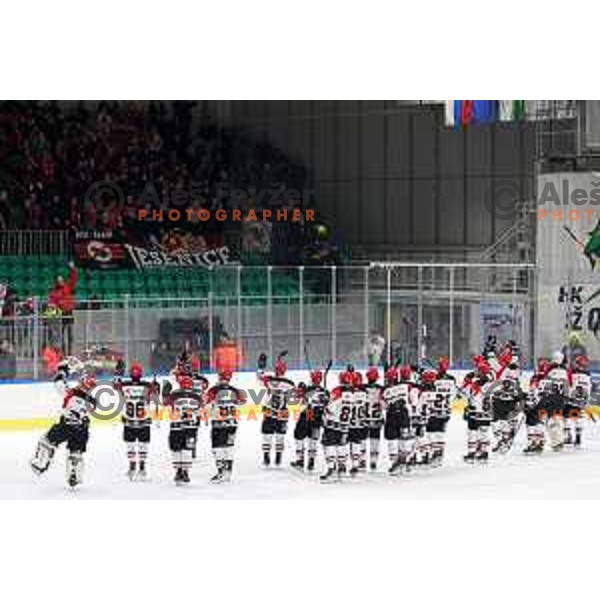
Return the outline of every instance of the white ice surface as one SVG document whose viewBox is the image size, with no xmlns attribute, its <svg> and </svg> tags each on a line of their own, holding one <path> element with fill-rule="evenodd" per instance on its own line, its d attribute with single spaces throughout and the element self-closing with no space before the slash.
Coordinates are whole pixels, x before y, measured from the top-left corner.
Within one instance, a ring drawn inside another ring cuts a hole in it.
<svg viewBox="0 0 600 600">
<path fill-rule="evenodd" d="M 207 482 L 215 470 L 209 446 L 209 428 L 202 426 L 197 460 L 193 468 L 191 485 L 177 488 L 172 481 L 172 472 L 167 445 L 168 423 L 154 428 L 149 464 L 150 481 L 143 483 L 131 483 L 125 476 L 127 462 L 119 424 L 92 428 L 86 461 L 84 485 L 74 492 L 67 491 L 64 482 L 64 449 L 58 450 L 54 465 L 43 477 L 35 477 L 27 463 L 42 431 L 0 433 L 0 499 L 320 499 L 573 499 L 584 500 L 600 498 L 600 429 L 600 425 L 588 422 L 584 449 L 531 457 L 523 455 L 524 427 L 511 454 L 492 458 L 487 466 L 464 465 L 465 424 L 461 417 L 454 416 L 449 426 L 449 448 L 443 468 L 418 472 L 406 477 L 391 478 L 384 473 L 388 463 L 384 441 L 379 472 L 331 485 L 320 484 L 317 475 L 303 476 L 287 466 L 293 458 L 293 421 L 288 432 L 284 467 L 265 470 L 260 464 L 261 442 L 259 423 L 251 421 L 240 424 L 233 481 L 228 484 L 212 485 Z M 318 473 L 322 468 L 322 456 L 320 452 Z"/>
</svg>

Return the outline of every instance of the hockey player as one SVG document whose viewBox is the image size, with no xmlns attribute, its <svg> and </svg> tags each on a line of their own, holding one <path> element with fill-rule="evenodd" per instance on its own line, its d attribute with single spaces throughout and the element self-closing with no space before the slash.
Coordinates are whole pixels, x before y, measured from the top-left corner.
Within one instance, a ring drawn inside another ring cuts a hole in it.
<svg viewBox="0 0 600 600">
<path fill-rule="evenodd" d="M 565 396 L 567 396 L 569 392 L 570 382 L 570 370 L 567 366 L 564 355 L 561 351 L 557 351 L 552 354 L 552 359 L 548 367 L 547 378 L 551 382 L 556 383 L 558 391 Z"/>
<path fill-rule="evenodd" d="M 504 373 L 504 377 L 496 382 L 491 392 L 493 414 L 492 425 L 494 435 L 496 442 L 491 451 L 502 454 L 508 452 L 512 446 L 518 428 L 525 402 L 526 396 L 521 388 L 517 373 L 510 370 Z"/>
<path fill-rule="evenodd" d="M 281 355 L 275 363 L 274 375 L 262 374 L 261 381 L 268 391 L 267 401 L 263 406 L 263 415 L 262 428 L 263 442 L 262 446 L 263 454 L 263 465 L 266 467 L 270 466 L 273 441 L 275 437 L 275 465 L 280 467 L 282 460 L 289 415 L 288 404 L 293 394 L 297 394 L 296 386 L 293 381 L 285 377 L 287 367 Z"/>
<path fill-rule="evenodd" d="M 585 355 L 578 355 L 575 359 L 573 367 L 570 373 L 571 379 L 569 393 L 564 405 L 564 424 L 565 444 L 579 447 L 581 444 L 586 411 L 590 398 L 592 389 L 591 380 L 591 376 L 589 370 L 589 361 Z"/>
<path fill-rule="evenodd" d="M 402 470 L 409 471 L 411 466 L 414 462 L 414 438 L 411 428 L 409 409 L 410 397 L 415 387 L 412 381 L 412 369 L 408 366 L 403 366 L 398 374 L 397 367 L 389 367 L 385 373 L 385 386 L 382 394 L 385 412 L 384 435 L 387 442 L 389 459 L 391 464 L 389 470 L 389 474 L 399 474 Z"/>
<path fill-rule="evenodd" d="M 532 376 L 529 383 L 529 392 L 526 398 L 524 407 L 526 428 L 527 432 L 527 445 L 523 452 L 527 454 L 539 453 L 543 452 L 545 441 L 544 426 L 541 421 L 539 411 L 539 402 L 541 398 L 541 392 L 547 385 L 547 376 L 549 368 L 549 362 L 544 358 L 539 358 L 535 372 Z"/>
<path fill-rule="evenodd" d="M 368 433 L 367 412 L 367 395 L 363 383 L 363 379 L 361 373 L 353 370 L 352 375 L 353 399 L 351 409 L 348 437 L 351 461 L 350 475 L 355 476 L 360 472 L 366 471 L 366 441 Z"/>
<path fill-rule="evenodd" d="M 346 474 L 348 455 L 348 429 L 354 400 L 353 377 L 351 372 L 344 371 L 339 374 L 339 384 L 331 391 L 330 398 L 325 410 L 324 427 L 322 442 L 324 448 L 326 471 L 320 477 L 321 482 L 328 483 L 341 479 Z"/>
<path fill-rule="evenodd" d="M 146 466 L 151 435 L 152 418 L 151 413 L 152 404 L 157 400 L 158 387 L 155 381 L 143 379 L 143 368 L 139 363 L 135 362 L 131 365 L 128 379 L 122 376 L 123 367 L 118 365 L 113 383 L 113 387 L 121 394 L 124 402 L 124 412 L 122 416 L 123 428 L 123 439 L 126 445 L 129 464 L 128 476 L 131 481 L 135 480 L 144 481 L 147 475 Z"/>
<path fill-rule="evenodd" d="M 452 409 L 452 405 L 457 395 L 456 378 L 448 372 L 449 366 L 449 361 L 447 357 L 441 357 L 438 362 L 438 367 L 435 382 L 435 390 L 440 398 L 438 399 L 439 405 L 434 412 L 438 414 L 438 419 L 441 416 L 443 423 L 442 431 L 435 434 L 435 440 L 432 440 L 432 464 L 435 466 L 440 466 L 443 460 L 446 444 L 445 438 L 447 425 L 450 419 Z"/>
<path fill-rule="evenodd" d="M 317 449 L 317 444 L 320 438 L 324 419 L 324 413 L 330 397 L 328 391 L 322 386 L 323 374 L 320 370 L 313 370 L 310 374 L 311 385 L 301 388 L 303 403 L 303 408 L 300 414 L 294 430 L 294 436 L 296 447 L 296 460 L 290 465 L 299 470 L 303 470 L 305 466 L 305 454 L 308 454 L 307 471 L 314 472 Z"/>
<path fill-rule="evenodd" d="M 378 461 L 381 436 L 381 431 L 383 424 L 383 393 L 384 387 L 378 383 L 379 373 L 377 367 L 370 367 L 366 373 L 366 378 L 367 382 L 364 387 L 366 394 L 366 420 L 368 428 L 369 456 L 369 465 L 371 470 L 376 470 Z"/>
<path fill-rule="evenodd" d="M 89 437 L 89 410 L 96 406 L 96 399 L 90 394 L 96 386 L 96 381 L 93 375 L 83 373 L 75 387 L 69 388 L 67 383 L 68 369 L 64 368 L 60 370 L 55 379 L 55 386 L 64 393 L 62 409 L 59 419 L 38 442 L 35 454 L 30 464 L 35 473 L 39 475 L 45 472 L 52 462 L 57 447 L 66 442 L 67 448 L 66 473 L 68 485 L 72 488 L 82 483 L 83 465 L 83 456 L 86 451 Z"/>
<path fill-rule="evenodd" d="M 175 473 L 174 481 L 178 485 L 190 483 L 189 475 L 196 446 L 200 419 L 200 410 L 203 404 L 202 390 L 194 388 L 192 378 L 187 375 L 180 375 L 177 380 L 177 387 L 170 390 L 165 400 L 165 404 L 171 408 L 171 422 L 169 436 L 169 448 L 172 454 L 172 462 Z"/>
<path fill-rule="evenodd" d="M 551 446 L 554 451 L 560 451 L 564 446 L 564 437 L 563 410 L 570 391 L 571 372 L 566 363 L 564 355 L 561 351 L 555 351 L 552 356 L 552 360 L 549 366 L 547 376 L 548 384 L 546 389 L 541 390 L 541 396 L 539 404 L 540 413 L 545 424 Z"/>
<path fill-rule="evenodd" d="M 232 372 L 228 369 L 223 369 L 218 373 L 218 382 L 205 393 L 206 406 L 211 409 L 211 446 L 217 472 L 209 482 L 214 483 L 230 482 L 234 461 L 234 451 L 239 415 L 239 406 L 245 402 L 245 397 L 241 390 L 231 385 Z"/>
<path fill-rule="evenodd" d="M 492 417 L 492 404 L 488 389 L 493 380 L 490 364 L 476 356 L 475 362 L 476 370 L 466 376 L 462 387 L 468 395 L 468 402 L 464 416 L 467 421 L 468 430 L 467 453 L 463 458 L 467 463 L 481 462 L 488 462 L 490 442 L 489 435 L 489 430 Z"/>
</svg>

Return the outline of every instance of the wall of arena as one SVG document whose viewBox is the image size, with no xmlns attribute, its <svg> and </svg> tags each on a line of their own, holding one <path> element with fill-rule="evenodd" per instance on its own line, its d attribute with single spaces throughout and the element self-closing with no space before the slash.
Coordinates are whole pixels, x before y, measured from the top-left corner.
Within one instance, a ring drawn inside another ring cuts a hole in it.
<svg viewBox="0 0 600 600">
<path fill-rule="evenodd" d="M 509 189 L 526 199 L 533 195 L 534 132 L 529 124 L 500 123 L 493 127 L 448 128 L 444 124 L 444 107 L 439 104 L 416 105 L 400 101 L 257 101 L 231 102 L 229 107 L 214 107 L 224 120 L 260 138 L 266 139 L 306 166 L 314 181 L 317 214 L 322 213 L 333 223 L 345 242 L 372 254 L 396 256 L 408 252 L 414 257 L 419 250 L 436 253 L 442 259 L 452 253 L 479 251 L 493 243 L 512 223 L 516 215 L 496 214 L 486 200 Z"/>
</svg>

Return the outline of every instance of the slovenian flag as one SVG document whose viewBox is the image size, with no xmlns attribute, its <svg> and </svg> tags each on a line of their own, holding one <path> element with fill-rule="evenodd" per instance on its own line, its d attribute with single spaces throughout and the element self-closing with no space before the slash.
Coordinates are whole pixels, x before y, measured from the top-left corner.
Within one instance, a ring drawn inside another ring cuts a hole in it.
<svg viewBox="0 0 600 600">
<path fill-rule="evenodd" d="M 450 101 L 446 101 L 445 115 L 446 125 L 453 127 L 468 126 L 472 124 L 486 124 L 495 122 L 499 120 L 504 121 L 520 120 L 524 118 L 525 112 L 525 102 L 521 100 L 502 101 L 494 100 L 454 100 Z"/>
</svg>

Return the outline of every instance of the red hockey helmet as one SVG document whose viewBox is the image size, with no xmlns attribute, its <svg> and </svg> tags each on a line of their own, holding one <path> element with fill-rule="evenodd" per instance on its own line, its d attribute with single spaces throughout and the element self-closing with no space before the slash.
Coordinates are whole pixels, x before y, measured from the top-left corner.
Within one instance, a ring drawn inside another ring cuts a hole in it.
<svg viewBox="0 0 600 600">
<path fill-rule="evenodd" d="M 537 364 L 537 371 L 541 373 L 547 373 L 550 365 L 548 360 L 547 359 L 542 357 L 538 359 Z"/>
<path fill-rule="evenodd" d="M 426 369 L 422 374 L 421 378 L 423 382 L 423 383 L 430 384 L 434 383 L 437 375 L 435 371 L 431 369 Z"/>
<path fill-rule="evenodd" d="M 339 375 L 339 383 L 342 385 L 351 385 L 353 384 L 353 380 L 352 373 L 347 371 L 342 371 Z"/>
<path fill-rule="evenodd" d="M 190 361 L 190 365 L 192 372 L 196 373 L 200 371 L 200 362 L 199 358 L 195 355 L 193 355 Z"/>
<path fill-rule="evenodd" d="M 130 373 L 129 371 L 130 377 L 134 380 L 138 380 L 142 378 L 143 374 L 143 370 L 141 364 L 137 362 L 133 362 L 130 368 Z"/>
<path fill-rule="evenodd" d="M 377 368 L 375 367 L 371 367 L 367 370 L 366 374 L 366 378 L 369 383 L 374 383 L 378 380 L 379 376 L 379 373 Z"/>
<path fill-rule="evenodd" d="M 582 369 L 583 370 L 587 369 L 589 365 L 589 361 L 586 355 L 578 355 L 575 359 L 575 365 L 578 369 Z"/>
<path fill-rule="evenodd" d="M 400 375 L 401 379 L 405 381 L 410 379 L 412 374 L 412 370 L 410 366 L 411 365 L 403 365 L 400 370 Z"/>
<path fill-rule="evenodd" d="M 193 385 L 193 381 L 191 377 L 187 376 L 181 376 L 179 379 L 179 384 L 182 389 L 192 389 Z"/>
<path fill-rule="evenodd" d="M 447 372 L 447 371 L 449 367 L 449 358 L 444 356 L 439 359 L 438 363 L 438 367 L 439 371 L 443 373 Z"/>
<path fill-rule="evenodd" d="M 385 373 L 385 378 L 386 382 L 390 383 L 394 383 L 398 381 L 398 371 L 396 367 L 389 367 Z"/>
<path fill-rule="evenodd" d="M 223 369 L 219 371 L 218 376 L 220 381 L 222 381 L 229 382 L 232 378 L 233 374 L 231 370 L 229 369 Z"/>
<path fill-rule="evenodd" d="M 311 383 L 316 386 L 320 385 L 322 381 L 323 377 L 323 375 L 321 371 L 317 370 L 313 370 L 310 374 Z"/>
<path fill-rule="evenodd" d="M 283 377 L 286 373 L 287 369 L 287 365 L 283 359 L 278 359 L 275 365 L 275 369 L 274 369 L 276 377 Z"/>
<path fill-rule="evenodd" d="M 94 375 L 92 374 L 84 374 L 80 379 L 80 386 L 86 390 L 89 390 L 93 389 L 96 385 L 96 379 Z"/>
<path fill-rule="evenodd" d="M 356 371 L 352 373 L 352 383 L 355 387 L 359 387 L 363 385 L 363 377 L 361 373 L 357 371 Z"/>
</svg>

